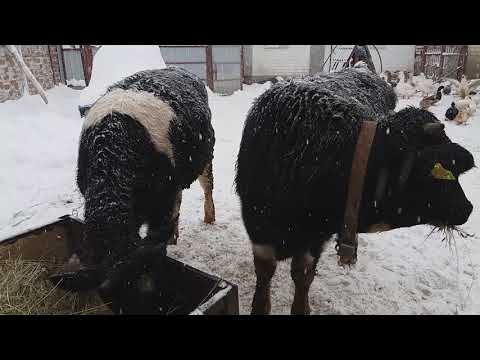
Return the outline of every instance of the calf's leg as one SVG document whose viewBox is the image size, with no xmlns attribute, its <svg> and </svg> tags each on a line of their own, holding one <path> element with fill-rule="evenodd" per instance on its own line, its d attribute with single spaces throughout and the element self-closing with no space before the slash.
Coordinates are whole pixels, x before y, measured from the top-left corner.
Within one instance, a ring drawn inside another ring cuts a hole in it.
<svg viewBox="0 0 480 360">
<path fill-rule="evenodd" d="M 302 255 L 293 257 L 291 264 L 291 276 L 295 285 L 295 293 L 293 303 L 291 309 L 291 315 L 310 315 L 310 309 L 308 295 L 310 287 L 315 275 L 315 270 L 319 257 L 315 257 L 310 254 L 310 251 Z"/>
<path fill-rule="evenodd" d="M 271 280 L 276 270 L 277 262 L 274 255 L 274 251 L 272 247 L 268 245 L 253 245 L 254 264 L 256 276 L 256 286 L 252 304 L 252 308 L 251 315 L 266 315 L 270 314 L 271 308 L 271 300 L 270 296 Z"/>
<path fill-rule="evenodd" d="M 172 220 L 174 223 L 174 232 L 172 236 L 168 241 L 168 245 L 172 244 L 176 245 L 179 235 L 179 231 L 178 227 L 179 223 L 179 216 L 182 199 L 182 192 L 181 190 L 177 192 L 177 193 L 174 206 L 172 213 Z"/>
<path fill-rule="evenodd" d="M 212 193 L 214 181 L 213 180 L 213 167 L 212 162 L 209 162 L 205 168 L 203 172 L 199 177 L 199 181 L 204 193 L 205 198 L 204 203 L 204 222 L 210 224 L 215 222 L 215 210 Z"/>
</svg>

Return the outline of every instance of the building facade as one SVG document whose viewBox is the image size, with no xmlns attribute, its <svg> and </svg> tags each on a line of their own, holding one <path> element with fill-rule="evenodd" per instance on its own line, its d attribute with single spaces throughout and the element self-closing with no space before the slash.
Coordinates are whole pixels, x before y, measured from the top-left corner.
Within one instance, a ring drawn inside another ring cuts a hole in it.
<svg viewBox="0 0 480 360">
<path fill-rule="evenodd" d="M 355 45 L 250 45 L 248 51 L 246 51 L 245 80 L 248 83 L 267 80 L 277 77 L 294 77 L 323 72 L 335 71 L 333 63 L 338 62 L 339 64 L 346 60 Z M 388 70 L 406 70 L 413 71 L 415 59 L 415 45 L 376 45 L 378 52 L 371 46 L 369 46 L 373 62 L 378 72 Z M 333 56 L 330 55 L 333 49 Z"/>
<path fill-rule="evenodd" d="M 94 51 L 92 45 L 17 45 L 16 47 L 22 56 L 25 63 L 44 90 L 50 89 L 56 85 L 75 83 L 88 84 Z M 18 99 L 22 94 L 24 75 L 14 58 L 4 47 L 0 46 L 0 102 Z M 32 95 L 37 94 L 37 91 L 28 80 L 28 93 Z"/>
</svg>

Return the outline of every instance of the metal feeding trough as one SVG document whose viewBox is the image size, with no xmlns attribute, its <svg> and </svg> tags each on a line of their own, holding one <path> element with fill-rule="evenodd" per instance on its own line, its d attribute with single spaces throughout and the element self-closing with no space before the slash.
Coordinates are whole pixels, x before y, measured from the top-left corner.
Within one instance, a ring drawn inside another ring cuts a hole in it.
<svg viewBox="0 0 480 360">
<path fill-rule="evenodd" d="M 167 256 L 164 268 L 162 270 L 162 277 L 166 283 L 163 290 L 165 301 L 164 305 L 168 310 L 161 313 L 167 315 L 239 315 L 238 287 L 234 284 L 210 274 L 206 273 Z M 21 258 L 25 260 L 43 260 L 60 265 L 65 263 L 73 252 L 82 236 L 83 221 L 69 216 L 63 216 L 56 221 L 9 238 L 0 242 L 0 259 L 11 258 Z M 120 313 L 127 314 L 129 311 L 119 311 L 117 307 L 109 305 L 112 312 L 116 314 Z M 137 313 L 157 315 L 161 312 L 149 312 L 136 311 L 130 313 Z"/>
</svg>

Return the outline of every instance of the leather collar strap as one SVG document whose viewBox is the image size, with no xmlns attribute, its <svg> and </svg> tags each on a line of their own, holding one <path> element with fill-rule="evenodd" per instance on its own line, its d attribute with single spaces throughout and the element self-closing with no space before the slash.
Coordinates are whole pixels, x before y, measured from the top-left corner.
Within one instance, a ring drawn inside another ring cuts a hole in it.
<svg viewBox="0 0 480 360">
<path fill-rule="evenodd" d="M 349 181 L 348 191 L 344 217 L 343 227 L 339 235 L 337 242 L 337 254 L 340 256 L 339 261 L 339 265 L 351 265 L 356 263 L 357 257 L 358 233 L 357 235 L 359 210 L 361 202 L 365 176 L 372 143 L 376 132 L 377 125 L 377 121 L 362 121 L 361 128 L 355 150 Z"/>
</svg>

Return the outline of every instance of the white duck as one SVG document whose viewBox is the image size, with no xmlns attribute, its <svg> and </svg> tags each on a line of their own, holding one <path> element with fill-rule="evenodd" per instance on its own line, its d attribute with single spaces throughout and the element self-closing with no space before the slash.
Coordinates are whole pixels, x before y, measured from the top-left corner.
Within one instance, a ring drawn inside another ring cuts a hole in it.
<svg viewBox="0 0 480 360">
<path fill-rule="evenodd" d="M 406 98 L 408 99 L 415 94 L 416 91 L 414 87 L 408 82 L 406 82 L 405 75 L 403 71 L 400 71 L 398 75 L 399 76 L 399 80 L 398 84 L 393 88 L 395 92 L 399 98 Z"/>
<path fill-rule="evenodd" d="M 455 101 L 455 104 L 458 110 L 465 113 L 469 116 L 473 116 L 476 111 L 476 107 L 477 105 L 474 99 L 470 96 L 466 96 L 466 98 L 464 99 Z"/>
<path fill-rule="evenodd" d="M 425 73 L 420 73 L 420 75 L 415 76 L 411 77 L 413 85 L 415 86 L 416 90 L 421 92 L 423 96 L 427 96 L 436 92 L 436 87 L 435 87 L 432 79 L 427 79 L 424 74 Z"/>
</svg>

